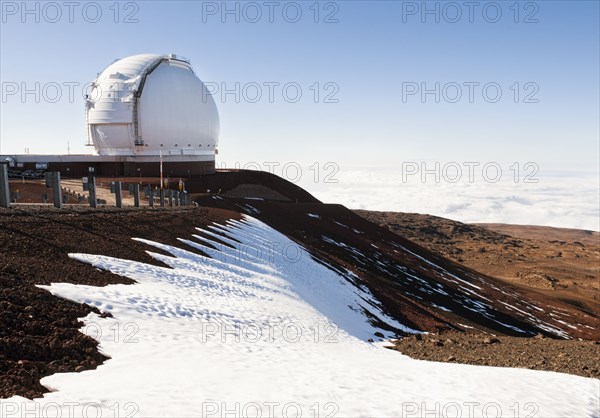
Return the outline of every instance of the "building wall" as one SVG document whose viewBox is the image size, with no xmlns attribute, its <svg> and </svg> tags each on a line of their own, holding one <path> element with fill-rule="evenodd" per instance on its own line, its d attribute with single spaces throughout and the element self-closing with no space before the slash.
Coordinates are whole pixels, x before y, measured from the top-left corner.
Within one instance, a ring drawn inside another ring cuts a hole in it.
<svg viewBox="0 0 600 418">
<path fill-rule="evenodd" d="M 97 177 L 159 177 L 160 173 L 160 166 L 158 162 L 115 162 L 83 161 L 81 162 L 49 162 L 46 171 L 57 171 L 61 172 L 61 177 L 65 178 L 72 177 L 82 177 L 90 175 L 90 168 L 93 167 L 93 175 Z M 163 162 L 163 175 L 173 177 L 193 177 L 215 173 L 215 161 L 195 161 L 193 162 Z M 24 162 L 18 170 L 37 170 L 36 162 Z"/>
</svg>

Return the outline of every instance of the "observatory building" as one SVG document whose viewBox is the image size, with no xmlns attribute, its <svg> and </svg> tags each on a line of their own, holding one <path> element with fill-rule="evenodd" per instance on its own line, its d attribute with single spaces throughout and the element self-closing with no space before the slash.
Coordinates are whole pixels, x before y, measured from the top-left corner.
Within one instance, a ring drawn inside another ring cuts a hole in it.
<svg viewBox="0 0 600 418">
<path fill-rule="evenodd" d="M 214 99 L 203 83 L 194 73 L 189 60 L 172 54 L 168 55 L 142 54 L 117 60 L 103 70 L 93 82 L 85 103 L 85 109 L 88 145 L 93 146 L 97 153 L 89 155 L 24 155 L 2 156 L 9 161 L 10 169 L 61 171 L 63 176 L 84 176 L 92 173 L 98 176 L 158 176 L 162 159 L 164 175 L 189 176 L 214 173 L 219 131 L 219 115 Z"/>
</svg>

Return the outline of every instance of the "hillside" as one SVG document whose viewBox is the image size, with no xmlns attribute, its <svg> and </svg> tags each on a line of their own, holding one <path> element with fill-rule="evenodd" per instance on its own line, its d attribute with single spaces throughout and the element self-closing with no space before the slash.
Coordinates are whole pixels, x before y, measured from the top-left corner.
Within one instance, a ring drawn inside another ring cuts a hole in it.
<svg viewBox="0 0 600 418">
<path fill-rule="evenodd" d="M 434 216 L 422 214 L 357 210 L 357 214 L 387 229 L 447 258 L 480 272 L 526 288 L 532 289 L 559 299 L 600 316 L 600 232 L 547 227 L 497 224 L 467 224 Z"/>
<path fill-rule="evenodd" d="M 252 299 L 271 300 L 274 293 L 284 298 L 272 309 L 283 309 L 275 322 L 287 319 L 304 324 L 316 315 L 329 326 L 338 327 L 349 347 L 422 332 L 462 332 L 472 336 L 493 334 L 510 341 L 507 336 L 569 338 L 599 340 L 596 315 L 554 297 L 477 272 L 362 218 L 343 206 L 322 204 L 307 193 L 281 180 L 262 185 L 259 177 L 238 172 L 221 187 L 222 195 L 207 194 L 199 184 L 194 195 L 200 207 L 119 209 L 105 207 L 96 210 L 74 205 L 61 210 L 34 206 L 17 206 L 0 212 L 1 307 L 4 314 L 0 319 L 0 398 L 19 395 L 31 398 L 40 396 L 49 387 L 69 387 L 66 372 L 95 369 L 118 352 L 125 356 L 141 354 L 102 338 L 101 351 L 96 350 L 98 341 L 77 331 L 83 325 L 77 318 L 106 327 L 125 318 L 135 318 L 135 323 L 163 329 L 160 321 L 187 321 L 206 309 L 211 314 L 198 318 L 239 317 L 234 323 L 254 324 L 259 316 L 272 315 Z M 586 376 L 598 376 L 597 360 L 584 349 L 576 365 L 559 370 Z M 551 349 L 548 338 L 542 338 L 525 350 L 535 357 L 541 346 Z M 134 295 L 144 289 L 155 291 L 155 285 L 166 286 L 156 294 Z M 303 306 L 287 313 L 284 306 L 293 306 L 300 299 Z M 197 301 L 186 292 L 199 292 Z M 534 368 L 554 370 L 541 363 Z M 181 290 L 185 290 L 174 300 L 168 299 Z"/>
<path fill-rule="evenodd" d="M 177 244 L 177 238 L 190 233 L 192 225 L 202 225 L 215 221 L 235 218 L 236 214 L 217 210 L 187 208 L 165 209 L 158 211 L 106 208 L 95 210 L 83 207 L 73 207 L 59 211 L 51 208 L 31 206 L 0 211 L 0 312 L 0 398 L 17 394 L 28 397 L 38 396 L 47 390 L 38 383 L 41 377 L 59 372 L 63 373 L 95 368 L 107 358 L 96 350 L 97 342 L 77 331 L 83 325 L 78 319 L 92 312 L 100 313 L 96 308 L 54 297 L 36 286 L 59 282 L 74 283 L 98 286 L 120 283 L 133 283 L 132 280 L 99 270 L 68 258 L 70 252 L 100 253 L 160 265 L 145 253 L 146 247 L 131 240 L 132 236 L 159 239 L 163 242 Z"/>
</svg>

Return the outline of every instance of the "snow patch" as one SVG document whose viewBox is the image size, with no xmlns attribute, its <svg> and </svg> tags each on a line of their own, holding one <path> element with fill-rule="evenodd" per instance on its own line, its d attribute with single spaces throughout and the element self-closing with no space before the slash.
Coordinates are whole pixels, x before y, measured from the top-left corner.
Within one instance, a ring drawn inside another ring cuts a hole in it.
<svg viewBox="0 0 600 418">
<path fill-rule="evenodd" d="M 101 351 L 112 357 L 96 370 L 79 373 L 56 374 L 42 379 L 42 384 L 55 390 L 34 402 L 15 397 L 1 403 L 15 402 L 23 410 L 51 405 L 67 417 L 74 405 L 96 404 L 102 416 L 114 416 L 116 404 L 120 417 L 134 411 L 136 416 L 196 416 L 211 413 L 241 416 L 250 404 L 263 416 L 280 416 L 291 413 L 290 404 L 304 416 L 401 416 L 416 406 L 420 415 L 452 403 L 460 406 L 463 414 L 483 415 L 485 406 L 494 403 L 502 416 L 512 416 L 514 405 L 529 402 L 539 407 L 538 416 L 595 416 L 599 407 L 599 380 L 548 372 L 417 361 L 364 341 L 375 332 L 389 333 L 367 321 L 367 311 L 390 326 L 403 327 L 377 310 L 377 301 L 360 287 L 303 252 L 293 263 L 280 249 L 297 244 L 254 218 L 244 217 L 243 221 L 231 221 L 219 229 L 228 231 L 226 241 L 231 247 L 203 238 L 213 251 L 230 250 L 224 259 L 212 258 L 156 242 L 139 240 L 172 255 L 148 254 L 170 267 L 163 267 L 98 255 L 70 254 L 75 259 L 135 280 L 138 284 L 97 287 L 61 283 L 41 287 L 58 296 L 112 310 L 114 318 L 100 318 L 93 313 L 84 318 L 84 332 L 99 341 Z M 245 246 L 264 250 L 263 254 L 243 252 Z M 204 244 L 182 240 L 193 249 Z"/>
</svg>

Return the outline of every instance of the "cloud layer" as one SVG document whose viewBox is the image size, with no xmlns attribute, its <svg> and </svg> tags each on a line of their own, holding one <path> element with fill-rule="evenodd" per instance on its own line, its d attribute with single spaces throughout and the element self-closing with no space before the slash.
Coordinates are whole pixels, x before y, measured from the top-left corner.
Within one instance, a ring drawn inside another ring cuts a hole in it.
<svg viewBox="0 0 600 418">
<path fill-rule="evenodd" d="M 484 222 L 540 225 L 595 230 L 600 230 L 600 182 L 598 174 L 589 172 L 539 173 L 529 180 L 538 179 L 537 183 L 525 182 L 525 176 L 516 179 L 512 172 L 503 174 L 497 182 L 493 182 L 493 173 L 486 179 L 477 170 L 472 180 L 464 173 L 457 181 L 453 182 L 455 175 L 440 175 L 437 183 L 433 173 L 423 178 L 419 173 L 407 176 L 400 167 L 396 169 L 340 169 L 336 176 L 338 183 L 316 183 L 307 179 L 298 183 L 324 202 L 339 203 L 354 209 L 425 213 L 469 223 Z"/>
</svg>

